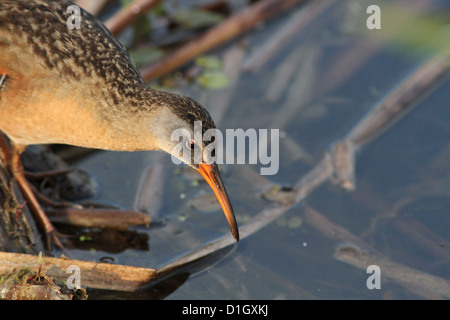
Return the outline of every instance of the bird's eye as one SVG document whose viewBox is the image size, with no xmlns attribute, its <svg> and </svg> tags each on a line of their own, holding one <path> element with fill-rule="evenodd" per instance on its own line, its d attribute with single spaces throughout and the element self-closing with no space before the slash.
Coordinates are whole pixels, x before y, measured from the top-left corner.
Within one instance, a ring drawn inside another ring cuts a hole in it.
<svg viewBox="0 0 450 320">
<path fill-rule="evenodd" d="M 195 146 L 195 142 L 193 141 L 187 141 L 186 143 L 187 147 L 191 150 L 193 150 Z"/>
</svg>

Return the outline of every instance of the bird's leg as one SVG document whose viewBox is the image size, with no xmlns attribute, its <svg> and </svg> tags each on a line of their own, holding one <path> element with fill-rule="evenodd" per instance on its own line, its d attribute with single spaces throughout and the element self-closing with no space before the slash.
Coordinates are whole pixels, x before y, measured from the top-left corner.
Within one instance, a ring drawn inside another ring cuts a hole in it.
<svg viewBox="0 0 450 320">
<path fill-rule="evenodd" d="M 51 243 L 53 242 L 62 249 L 64 249 L 56 234 L 55 229 L 44 212 L 34 194 L 33 191 L 25 177 L 23 167 L 20 160 L 20 155 L 24 150 L 26 146 L 18 145 L 12 143 L 12 152 L 10 160 L 10 165 L 11 171 L 17 182 L 23 194 L 31 208 L 31 209 L 36 216 L 46 235 L 47 246 L 50 251 L 51 247 Z"/>
<path fill-rule="evenodd" d="M 6 168 L 11 157 L 10 150 L 10 148 L 6 139 L 4 135 L 0 132 L 0 158 L 4 167 Z"/>
<path fill-rule="evenodd" d="M 4 89 L 9 78 L 9 76 L 5 73 L 3 73 L 0 77 L 0 90 Z"/>
</svg>

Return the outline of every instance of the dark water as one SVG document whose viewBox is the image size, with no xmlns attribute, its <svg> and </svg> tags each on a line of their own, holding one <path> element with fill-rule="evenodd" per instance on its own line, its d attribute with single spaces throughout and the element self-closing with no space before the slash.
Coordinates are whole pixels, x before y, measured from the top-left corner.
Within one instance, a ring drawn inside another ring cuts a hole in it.
<svg viewBox="0 0 450 320">
<path fill-rule="evenodd" d="M 302 218 L 302 211 L 305 206 L 313 208 L 332 222 L 358 237 L 391 261 L 448 280 L 449 276 L 450 179 L 449 82 L 444 80 L 409 113 L 392 127 L 358 152 L 356 160 L 356 191 L 348 192 L 327 182 L 322 184 L 300 204 L 292 208 L 274 222 L 236 244 L 233 248 L 200 263 L 168 284 L 170 294 L 157 298 L 180 299 L 409 299 L 432 297 L 399 282 L 381 268 L 381 289 L 369 290 L 366 285 L 367 271 L 339 261 L 332 255 L 341 243 L 332 240 Z M 256 72 L 242 72 L 219 124 L 219 129 L 238 128 L 280 128 L 280 166 L 277 175 L 263 177 L 273 182 L 288 185 L 294 184 L 316 164 L 330 145 L 343 136 L 381 99 L 425 60 L 432 51 L 423 51 L 423 47 L 403 45 L 401 39 L 393 39 L 390 44 L 376 44 L 370 33 L 365 31 L 365 1 L 337 1 L 332 6 L 289 40 L 275 56 Z M 148 249 L 127 249 L 118 253 L 89 250 L 77 252 L 82 257 L 96 261 L 105 256 L 112 257 L 116 263 L 156 268 L 229 232 L 227 224 L 220 210 L 206 212 L 190 207 L 188 201 L 212 193 L 206 183 L 194 183 L 180 166 L 173 165 L 168 155 L 162 155 L 167 171 L 162 191 L 161 221 L 150 228 L 132 228 L 139 233 L 148 235 Z M 100 152 L 80 162 L 79 166 L 97 179 L 100 189 L 95 201 L 113 204 L 126 208 L 133 208 L 139 182 L 147 167 L 152 165 L 161 156 L 146 152 L 135 153 Z M 241 174 L 236 165 L 224 165 L 224 181 L 233 204 L 239 224 L 244 224 L 247 220 L 272 203 L 261 198 L 254 181 Z M 267 41 L 296 13 L 292 10 L 239 39 L 248 49 L 247 58 Z M 192 84 L 176 89 L 198 100 L 215 114 L 218 93 Z M 268 91 L 273 87 L 279 67 L 288 59 L 292 59 L 294 71 L 276 100 L 267 99 Z M 427 4 L 434 11 L 448 12 L 450 5 L 444 1 L 413 1 L 416 5 Z M 233 42 L 210 54 L 220 57 L 238 42 Z M 373 1 L 369 4 L 379 4 L 383 10 L 384 1 Z M 260 165 L 248 166 L 257 173 Z M 91 297 L 102 297 L 102 293 L 94 292 Z M 141 293 L 138 297 L 152 297 Z M 428 12 L 425 7 L 418 12 Z"/>
</svg>

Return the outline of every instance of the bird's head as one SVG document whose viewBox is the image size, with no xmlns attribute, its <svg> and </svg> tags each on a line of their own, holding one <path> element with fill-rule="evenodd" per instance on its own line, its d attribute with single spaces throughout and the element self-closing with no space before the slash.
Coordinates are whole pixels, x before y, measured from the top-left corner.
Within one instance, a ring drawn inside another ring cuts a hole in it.
<svg viewBox="0 0 450 320">
<path fill-rule="evenodd" d="M 213 137 L 204 139 L 205 132 L 217 130 L 215 125 L 210 115 L 206 109 L 194 100 L 188 97 L 170 94 L 167 94 L 164 99 L 165 103 L 154 118 L 156 120 L 159 132 L 155 132 L 158 137 L 159 149 L 168 153 L 179 162 L 183 162 L 198 171 L 208 183 L 214 192 L 222 208 L 231 230 L 233 236 L 238 242 L 239 238 L 239 233 L 233 210 L 231 204 L 214 158 L 216 145 Z"/>
</svg>

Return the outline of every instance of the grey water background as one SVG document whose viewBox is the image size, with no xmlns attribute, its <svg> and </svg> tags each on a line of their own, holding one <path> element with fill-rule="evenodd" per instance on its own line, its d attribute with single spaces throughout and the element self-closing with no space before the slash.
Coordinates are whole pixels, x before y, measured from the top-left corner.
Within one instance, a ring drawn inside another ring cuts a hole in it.
<svg viewBox="0 0 450 320">
<path fill-rule="evenodd" d="M 365 284 L 369 275 L 365 271 L 338 261 L 333 257 L 337 244 L 303 221 L 300 214 L 303 205 L 307 205 L 320 212 L 331 221 L 351 232 L 395 262 L 447 279 L 449 275 L 450 179 L 449 173 L 450 145 L 449 122 L 450 81 L 445 81 L 425 98 L 408 114 L 358 153 L 356 163 L 356 191 L 348 192 L 325 182 L 299 205 L 292 208 L 276 221 L 240 242 L 221 256 L 207 260 L 179 282 L 166 299 L 414 299 L 422 297 L 415 292 L 384 276 L 381 269 L 381 289 L 369 290 Z M 282 122 L 280 144 L 280 166 L 278 174 L 264 177 L 285 186 L 294 184 L 319 161 L 328 147 L 348 132 L 375 104 L 430 56 L 419 47 L 402 46 L 400 39 L 381 45 L 345 79 L 333 86 L 324 78 L 340 61 L 343 54 L 371 42 L 370 32 L 359 32 L 365 27 L 365 1 L 338 1 L 294 37 L 274 57 L 257 72 L 241 72 L 229 105 L 218 129 L 237 128 L 271 129 L 295 91 L 305 104 Z M 134 231 L 148 236 L 148 247 L 112 252 L 97 250 L 79 250 L 75 253 L 82 258 L 98 261 L 107 257 L 119 264 L 157 268 L 230 231 L 220 209 L 203 210 L 192 205 L 192 200 L 213 194 L 208 185 L 194 180 L 186 167 L 173 165 L 169 156 L 153 152 L 126 153 L 98 152 L 76 164 L 96 179 L 99 189 L 95 201 L 133 209 L 140 181 L 146 170 L 162 157 L 166 170 L 165 180 L 161 188 L 162 197 L 161 220 L 149 228 L 135 226 Z M 239 225 L 272 203 L 262 198 L 253 181 L 239 172 L 235 163 L 222 166 L 223 176 Z M 274 35 L 301 6 L 265 23 L 237 40 L 207 54 L 219 57 L 228 49 L 239 42 L 248 47 L 248 56 Z M 265 98 L 282 63 L 297 53 L 304 55 L 291 66 L 296 69 L 276 102 Z M 196 99 L 210 109 L 214 110 L 214 91 L 192 83 L 175 89 Z M 446 15 L 450 8 L 449 1 L 428 1 L 428 10 Z M 293 141 L 304 151 L 294 152 L 289 141 Z M 359 55 L 355 56 L 347 68 L 357 65 Z M 147 298 L 144 293 L 123 298 Z M 90 297 L 109 297 L 95 291 Z M 251 169 L 258 172 L 260 166 L 252 164 Z M 321 90 L 325 84 L 331 85 L 328 91 Z M 379 5 L 383 8 L 384 1 L 371 1 Z"/>
</svg>

